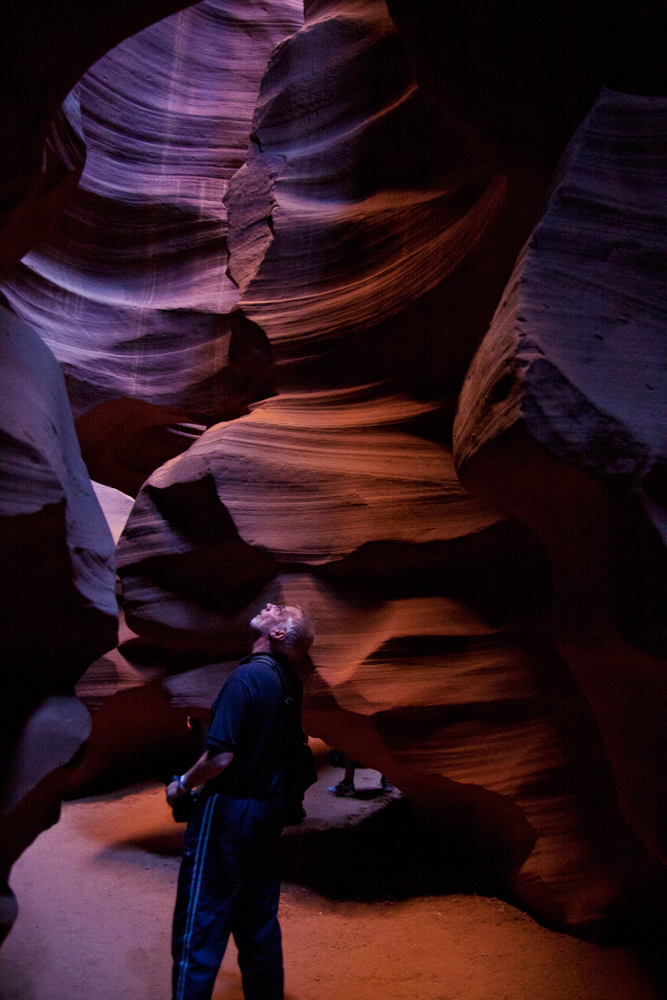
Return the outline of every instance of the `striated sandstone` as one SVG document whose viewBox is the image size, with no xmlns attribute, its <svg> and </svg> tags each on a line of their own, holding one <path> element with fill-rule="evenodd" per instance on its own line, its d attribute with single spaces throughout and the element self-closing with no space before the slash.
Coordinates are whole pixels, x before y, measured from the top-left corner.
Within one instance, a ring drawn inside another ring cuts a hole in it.
<svg viewBox="0 0 667 1000">
<path fill-rule="evenodd" d="M 305 27 L 275 49 L 264 77 L 254 120 L 249 159 L 232 180 L 226 200 L 229 212 L 230 274 L 239 285 L 243 310 L 266 330 L 282 363 L 332 349 L 342 339 L 354 354 L 365 341 L 359 332 L 374 327 L 436 287 L 474 248 L 500 208 L 506 181 L 471 151 L 459 131 L 440 120 L 433 129 L 433 114 L 419 92 L 409 54 L 381 0 L 360 4 L 333 0 L 308 6 Z"/>
<path fill-rule="evenodd" d="M 614 771 L 617 792 L 626 818 L 648 846 L 664 859 L 667 855 L 666 772 L 667 749 L 663 721 L 667 707 L 665 497 L 667 387 L 664 336 L 667 320 L 664 277 L 666 98 L 604 90 L 568 148 L 543 215 L 519 259 L 503 299 L 463 386 L 455 429 L 455 450 L 463 481 L 475 493 L 522 517 L 537 530 L 551 557 L 556 591 L 554 638 L 592 706 Z"/>
<path fill-rule="evenodd" d="M 617 813 L 607 766 L 589 710 L 550 642 L 543 618 L 549 587 L 534 539 L 461 493 L 447 446 L 447 396 L 477 335 L 509 254 L 540 197 L 539 183 L 521 181 L 546 165 L 529 154 L 506 183 L 466 130 L 423 128 L 432 111 L 418 90 L 409 58 L 381 4 L 309 4 L 304 28 L 276 48 L 260 91 L 248 162 L 232 179 L 226 199 L 229 216 L 230 273 L 239 286 L 241 308 L 266 330 L 273 348 L 279 394 L 238 419 L 210 427 L 188 451 L 156 471 L 141 490 L 118 551 L 129 623 L 146 641 L 165 647 L 175 677 L 164 682 L 176 706 L 202 712 L 202 701 L 250 640 L 246 620 L 268 599 L 307 605 L 317 622 L 316 673 L 305 703 L 310 730 L 389 775 L 459 863 L 552 921 L 579 928 L 597 923 L 651 868 Z"/>
<path fill-rule="evenodd" d="M 246 621 L 268 600 L 303 604 L 318 624 L 313 658 L 318 670 L 306 688 L 305 717 L 309 731 L 387 774 L 409 797 L 418 816 L 445 847 L 469 885 L 511 894 L 544 919 L 582 929 L 594 924 L 645 864 L 614 807 L 605 764 L 586 705 L 538 625 L 547 586 L 531 537 L 466 496 L 455 479 L 446 449 L 407 433 L 413 409 L 402 396 L 381 405 L 366 393 L 286 394 L 256 406 L 249 416 L 209 428 L 189 451 L 155 472 L 141 490 L 116 553 L 129 623 L 144 639 L 167 649 L 171 676 L 163 682 L 174 706 L 198 715 L 251 639 Z M 505 608 L 487 591 L 490 575 L 521 552 L 523 567 L 533 564 L 529 598 L 510 568 L 489 589 L 505 588 Z M 623 876 L 614 868 L 619 850 L 628 859 Z"/>
<path fill-rule="evenodd" d="M 62 767 L 72 759 L 89 734 L 90 720 L 86 709 L 73 695 L 73 684 L 91 661 L 116 644 L 116 613 L 113 542 L 81 459 L 62 375 L 53 356 L 35 333 L 5 308 L 0 307 L 0 355 L 4 386 L 0 401 L 0 540 L 2 544 L 0 630 L 3 693 L 0 750 L 3 815 L 0 824 L 4 844 L 0 881 L 4 884 L 13 861 L 34 836 L 57 818 L 63 780 Z M 9 905 L 8 920 L 14 919 Z"/>
<path fill-rule="evenodd" d="M 271 48 L 300 24 L 298 2 L 247 5 L 236 0 L 207 0 L 143 30 L 108 53 L 87 72 L 77 86 L 87 157 L 77 195 L 69 204 L 52 239 L 39 243 L 7 279 L 5 292 L 14 309 L 41 334 L 65 370 L 76 416 L 100 402 L 127 396 L 153 404 L 187 409 L 191 414 L 226 415 L 225 411 L 247 401 L 243 377 L 238 375 L 239 346 L 231 343 L 241 336 L 240 354 L 251 352 L 258 331 L 250 325 L 247 347 L 243 333 L 244 318 L 229 316 L 238 299 L 238 289 L 225 273 L 227 220 L 223 200 L 231 176 L 245 160 L 251 121 L 259 85 Z"/>
<path fill-rule="evenodd" d="M 666 100 L 604 90 L 567 150 L 546 209 L 522 253 L 488 333 L 463 386 L 457 427 L 457 460 L 462 463 L 492 438 L 523 418 L 529 432 L 553 454 L 597 476 L 632 476 L 659 531 L 663 527 L 649 478 L 657 479 L 656 467 L 665 461 L 666 442 L 664 420 L 667 391 L 663 335 L 666 316 L 663 266 L 665 219 L 664 125 L 667 118 Z M 635 364 L 628 364 L 628 345 L 632 346 Z"/>
<path fill-rule="evenodd" d="M 80 192 L 55 235 L 37 247 L 7 279 L 6 295 L 52 347 L 65 370 L 87 466 L 100 482 L 139 496 L 118 549 L 128 620 L 139 636 L 97 660 L 78 684 L 81 697 L 98 709 L 86 755 L 68 784 L 73 792 L 124 779 L 175 748 L 186 754 L 185 714 L 202 714 L 207 695 L 249 643 L 248 619 L 267 599 L 303 602 L 317 619 L 316 672 L 306 693 L 307 728 L 393 778 L 440 845 L 443 856 L 477 888 L 508 893 L 547 920 L 582 929 L 616 917 L 623 897 L 656 875 L 618 814 L 605 756 L 586 703 L 554 649 L 546 626 L 549 574 L 536 538 L 497 511 L 504 497 L 491 490 L 491 508 L 466 495 L 456 478 L 449 441 L 452 407 L 466 365 L 493 312 L 517 251 L 529 232 L 556 156 L 592 98 L 590 73 L 571 72 L 571 39 L 577 37 L 576 66 L 587 65 L 589 33 L 569 25 L 569 5 L 549 6 L 550 23 L 568 27 L 529 46 L 537 15 L 519 19 L 525 5 L 466 4 L 463 19 L 431 15 L 441 74 L 426 73 L 423 43 L 412 29 L 428 4 L 389 3 L 402 37 L 380 1 L 320 0 L 301 6 L 209 0 L 134 37 L 101 59 L 78 86 L 88 158 Z"/>
<path fill-rule="evenodd" d="M 38 833 L 57 820 L 69 763 L 89 733 L 89 713 L 71 694 L 74 681 L 97 656 L 116 642 L 116 607 L 113 568 L 113 545 L 80 455 L 63 380 L 55 360 L 36 334 L 5 308 L 0 306 L 0 352 L 2 356 L 0 528 L 2 547 L 2 644 L 3 697 L 0 780 L 4 809 L 0 858 L 0 937 L 4 937 L 16 914 L 16 902 L 5 880 L 13 862 Z M 172 0 L 149 0 L 140 7 L 122 1 L 101 13 L 74 0 L 55 9 L 39 0 L 29 0 L 4 20 L 1 42 L 4 84 L 0 108 L 0 227 L 2 231 L 0 274 L 4 277 L 31 248 L 44 240 L 76 190 L 86 157 L 78 93 L 71 88 L 92 62 L 124 37 L 182 6 Z"/>
</svg>

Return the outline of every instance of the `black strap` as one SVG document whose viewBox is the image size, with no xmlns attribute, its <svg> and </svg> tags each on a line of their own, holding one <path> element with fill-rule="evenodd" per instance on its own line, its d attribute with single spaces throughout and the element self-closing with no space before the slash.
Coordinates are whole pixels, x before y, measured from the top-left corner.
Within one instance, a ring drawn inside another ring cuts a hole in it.
<svg viewBox="0 0 667 1000">
<path fill-rule="evenodd" d="M 294 738 L 297 744 L 301 745 L 304 743 L 302 726 L 297 718 L 294 698 L 290 692 L 280 663 L 270 655 L 255 656 L 255 660 L 261 660 L 271 666 L 278 675 L 283 691 L 285 704 L 293 733 Z"/>
</svg>

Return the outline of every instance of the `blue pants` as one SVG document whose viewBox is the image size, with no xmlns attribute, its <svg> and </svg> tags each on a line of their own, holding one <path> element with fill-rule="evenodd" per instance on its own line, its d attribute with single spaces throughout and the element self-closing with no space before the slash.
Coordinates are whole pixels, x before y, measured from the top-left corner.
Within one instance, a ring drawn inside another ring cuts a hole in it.
<svg viewBox="0 0 667 1000">
<path fill-rule="evenodd" d="M 243 798 L 220 794 L 199 798 L 187 827 L 174 916 L 172 944 L 173 965 L 173 1000 L 210 1000 L 215 981 L 231 931 L 236 944 L 246 1000 L 283 1000 L 283 972 L 281 934 L 277 916 L 280 887 L 277 850 L 283 817 L 283 801 L 274 799 Z"/>
</svg>

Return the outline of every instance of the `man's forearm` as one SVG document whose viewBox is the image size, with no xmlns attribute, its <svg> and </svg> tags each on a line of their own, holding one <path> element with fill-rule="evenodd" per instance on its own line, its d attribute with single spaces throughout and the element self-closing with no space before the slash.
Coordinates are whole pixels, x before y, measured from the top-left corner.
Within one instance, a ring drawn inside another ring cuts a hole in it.
<svg viewBox="0 0 667 1000">
<path fill-rule="evenodd" d="M 229 766 L 233 757 L 233 752 L 222 752 L 213 756 L 210 751 L 206 751 L 190 769 L 182 775 L 179 781 L 179 792 L 183 794 L 195 787 L 218 776 Z"/>
</svg>

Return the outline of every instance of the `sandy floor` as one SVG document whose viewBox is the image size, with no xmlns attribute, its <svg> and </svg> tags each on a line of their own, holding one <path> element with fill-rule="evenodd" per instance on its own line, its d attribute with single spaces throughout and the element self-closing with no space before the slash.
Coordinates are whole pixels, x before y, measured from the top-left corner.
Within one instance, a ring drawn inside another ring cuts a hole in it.
<svg viewBox="0 0 667 1000">
<path fill-rule="evenodd" d="M 454 895 L 381 900 L 383 851 L 366 853 L 362 868 L 348 865 L 339 844 L 376 820 L 382 811 L 400 806 L 400 795 L 376 796 L 377 772 L 361 772 L 361 800 L 337 800 L 326 794 L 326 785 L 340 778 L 340 771 L 325 773 L 310 796 L 308 826 L 284 837 L 287 875 L 281 905 L 286 974 L 286 1000 L 649 1000 L 657 996 L 630 954 L 621 948 L 604 949 L 545 929 L 509 905 L 494 899 Z M 146 786 L 123 793 L 66 804 L 60 824 L 42 834 L 16 865 L 11 882 L 20 902 L 20 915 L 0 954 L 0 1000 L 169 1000 L 169 933 L 181 834 L 166 807 L 162 787 Z M 230 946 L 218 979 L 213 1000 L 243 1000 L 234 949 Z M 345 899 L 364 894 L 374 902 Z"/>
</svg>

